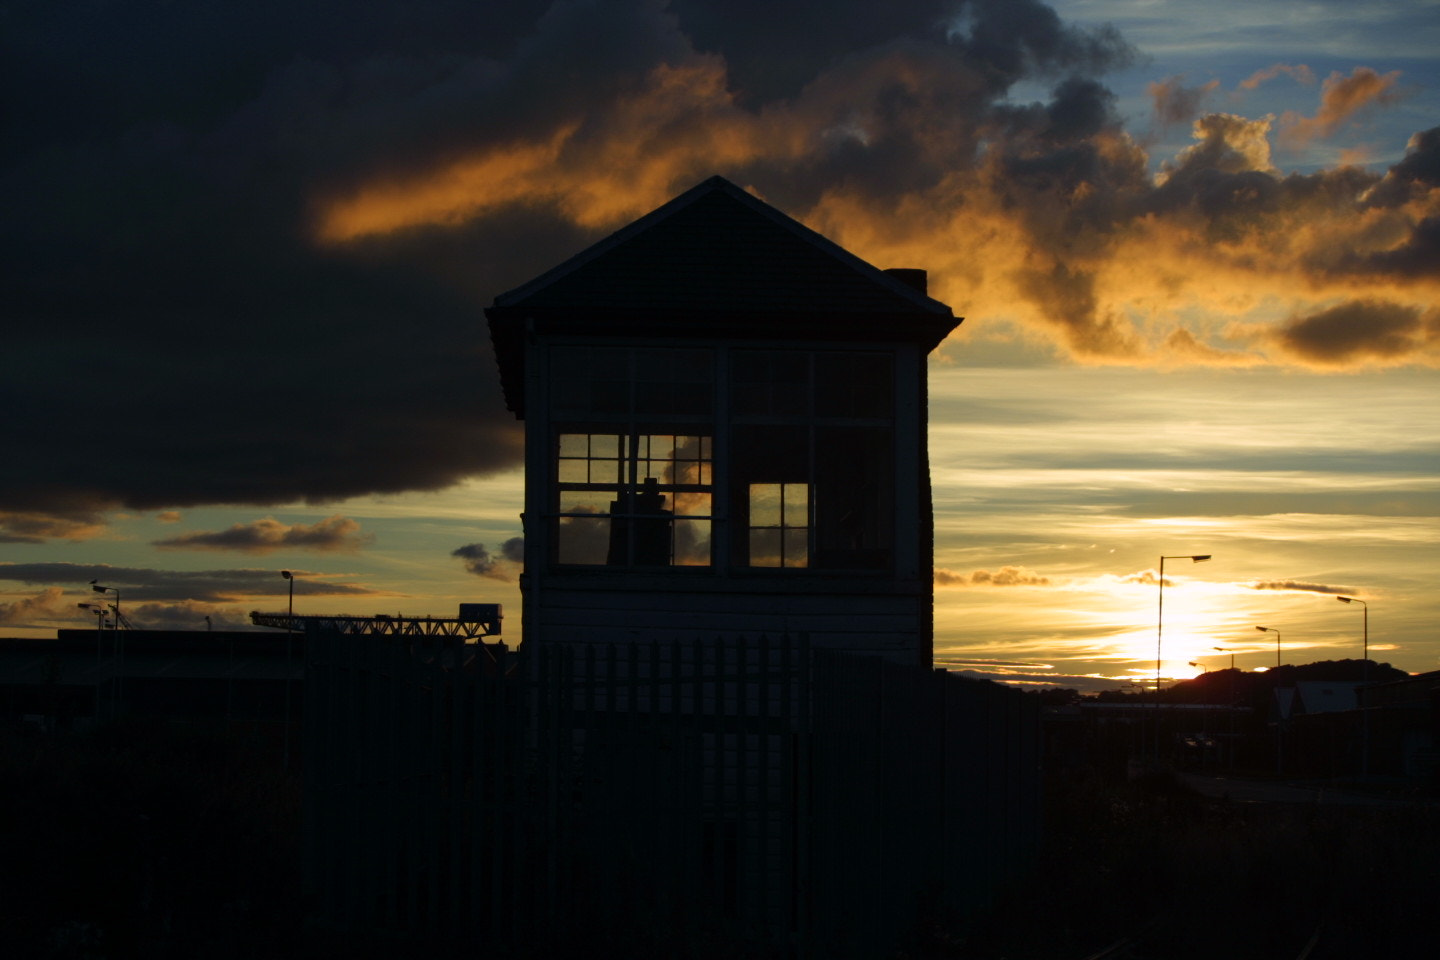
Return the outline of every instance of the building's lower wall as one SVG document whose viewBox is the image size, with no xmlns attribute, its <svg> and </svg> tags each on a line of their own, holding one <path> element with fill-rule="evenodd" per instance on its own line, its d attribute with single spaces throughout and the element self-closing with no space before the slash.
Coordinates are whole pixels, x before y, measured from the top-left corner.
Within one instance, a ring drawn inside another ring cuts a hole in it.
<svg viewBox="0 0 1440 960">
<path fill-rule="evenodd" d="M 542 603 L 526 598 L 524 632 L 526 642 L 601 643 L 706 640 L 735 636 L 806 634 L 814 647 L 880 657 L 908 665 L 930 666 L 930 605 L 928 596 L 745 593 L 651 592 L 558 589 L 551 584 Z"/>
</svg>

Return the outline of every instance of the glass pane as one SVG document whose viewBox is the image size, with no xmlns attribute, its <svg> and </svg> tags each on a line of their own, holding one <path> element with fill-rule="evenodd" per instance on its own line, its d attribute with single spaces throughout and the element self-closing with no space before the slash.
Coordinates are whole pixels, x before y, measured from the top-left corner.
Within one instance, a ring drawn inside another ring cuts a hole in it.
<svg viewBox="0 0 1440 960">
<path fill-rule="evenodd" d="M 712 515 L 712 498 L 710 493 L 698 493 L 678 492 L 667 497 L 666 508 L 672 511 L 676 516 L 708 517 Z"/>
<path fill-rule="evenodd" d="M 601 458 L 617 458 L 621 456 L 621 436 L 606 434 L 604 435 L 591 435 L 590 440 L 590 456 Z"/>
<path fill-rule="evenodd" d="M 750 484 L 750 502 L 749 527 L 780 527 L 782 518 L 781 509 L 782 484 Z"/>
<path fill-rule="evenodd" d="M 613 506 L 618 497 L 618 490 L 587 491 L 565 490 L 560 492 L 559 511 L 563 514 L 607 514 L 612 512 Z"/>
<path fill-rule="evenodd" d="M 789 527 L 809 527 L 808 487 L 803 484 L 784 484 L 783 488 L 784 498 L 784 526 Z"/>
<path fill-rule="evenodd" d="M 781 531 L 777 529 L 752 529 L 749 533 L 749 565 L 755 567 L 781 567 Z"/>
<path fill-rule="evenodd" d="M 786 529 L 783 533 L 784 557 L 784 567 L 808 567 L 808 529 L 801 529 Z"/>
<path fill-rule="evenodd" d="M 560 482 L 565 483 L 583 483 L 588 482 L 588 461 L 584 460 L 563 459 L 559 461 L 557 475 Z"/>
<path fill-rule="evenodd" d="M 582 458 L 589 456 L 589 436 L 585 434 L 561 434 L 559 440 L 559 457 Z"/>
<path fill-rule="evenodd" d="M 817 377 L 817 415 L 829 417 L 887 418 L 893 413 L 893 386 L 892 359 L 889 354 L 828 352 L 818 354 L 816 359 Z"/>
<path fill-rule="evenodd" d="M 679 519 L 674 522 L 674 564 L 682 566 L 707 566 L 711 563 L 710 556 L 711 524 L 710 520 L 689 519 Z"/>
<path fill-rule="evenodd" d="M 571 564 L 602 565 L 606 563 L 610 539 L 610 522 L 608 518 L 591 518 L 568 517 L 560 519 L 558 527 L 558 543 L 557 558 L 559 563 Z"/>
</svg>

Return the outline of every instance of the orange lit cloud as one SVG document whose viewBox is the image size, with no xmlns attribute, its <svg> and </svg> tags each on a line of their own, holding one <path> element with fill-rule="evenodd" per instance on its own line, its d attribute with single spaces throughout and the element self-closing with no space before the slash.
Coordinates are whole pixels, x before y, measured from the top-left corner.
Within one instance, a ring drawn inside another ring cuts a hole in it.
<svg viewBox="0 0 1440 960">
<path fill-rule="evenodd" d="M 1257 89 L 1261 84 L 1283 74 L 1288 75 L 1298 82 L 1305 84 L 1313 84 L 1315 80 L 1314 74 L 1307 65 L 1278 64 L 1256 72 L 1239 84 L 1240 89 L 1249 90 Z"/>
<path fill-rule="evenodd" d="M 1333 72 L 1322 85 L 1320 110 L 1311 118 L 1289 111 L 1281 117 L 1279 138 L 1282 145 L 1292 149 L 1301 148 L 1314 140 L 1331 136 L 1344 124 L 1365 108 L 1376 104 L 1388 105 L 1398 101 L 1399 95 L 1395 88 L 1400 72 L 1395 71 L 1382 75 L 1370 68 L 1358 67 L 1347 77 Z"/>
<path fill-rule="evenodd" d="M 1025 337 L 1084 362 L 1165 367 L 1278 364 L 1320 369 L 1435 363 L 1426 310 L 1440 295 L 1429 222 L 1440 222 L 1440 191 L 1430 170 L 1440 142 L 1417 138 L 1408 158 L 1383 177 L 1351 165 L 1286 176 L 1273 165 L 1274 120 L 1213 112 L 1193 119 L 1193 144 L 1152 169 L 1151 159 L 1114 117 L 1109 91 L 1085 79 L 1061 82 L 1048 105 L 995 106 L 984 80 L 942 45 L 897 41 L 836 62 L 791 98 L 754 106 L 736 99 L 724 58 L 692 51 L 644 71 L 618 95 L 577 116 L 558 113 L 529 135 L 480 145 L 403 176 L 387 175 L 329 194 L 317 204 L 316 242 L 339 248 L 377 238 L 399 239 L 417 227 L 460 227 L 513 211 L 539 211 L 596 239 L 718 171 L 880 267 L 917 266 L 929 270 L 932 294 L 971 319 L 958 336 Z M 1396 76 L 1362 69 L 1326 80 L 1317 116 L 1281 120 L 1279 137 L 1299 142 L 1329 133 L 1368 106 L 1394 99 Z M 1322 316 L 1344 303 L 1383 304 L 1382 317 L 1352 330 L 1354 343 L 1325 347 Z M 1171 122 L 1192 117 L 1215 85 L 1187 90 L 1175 78 L 1152 86 L 1158 115 Z M 1246 80 L 1251 87 L 1282 73 L 1304 80 L 1306 68 L 1281 64 Z"/>
<path fill-rule="evenodd" d="M 743 163 L 758 151 L 753 139 L 764 125 L 744 120 L 726 91 L 723 65 L 715 58 L 698 58 L 698 62 L 681 66 L 660 65 L 653 69 L 640 89 L 611 103 L 604 115 L 562 122 L 541 142 L 500 144 L 401 181 L 382 180 L 323 204 L 316 233 L 321 242 L 338 243 L 423 225 L 454 225 L 506 206 L 553 206 L 582 228 L 601 229 L 640 215 L 667 200 L 693 170 Z"/>
<path fill-rule="evenodd" d="M 233 551 L 262 554 L 282 549 L 301 549 L 328 552 L 356 550 L 368 543 L 370 538 L 360 535 L 360 524 L 354 520 L 336 515 L 311 525 L 298 524 L 288 525 L 269 517 L 245 523 L 237 523 L 222 531 L 189 533 L 173 538 L 156 541 L 152 545 L 165 549 L 195 549 Z"/>
<path fill-rule="evenodd" d="M 11 625 L 25 624 L 36 619 L 49 619 L 58 616 L 66 606 L 63 602 L 63 590 L 58 587 L 47 587 L 37 595 L 8 603 L 0 603 L 0 624 Z"/>
</svg>

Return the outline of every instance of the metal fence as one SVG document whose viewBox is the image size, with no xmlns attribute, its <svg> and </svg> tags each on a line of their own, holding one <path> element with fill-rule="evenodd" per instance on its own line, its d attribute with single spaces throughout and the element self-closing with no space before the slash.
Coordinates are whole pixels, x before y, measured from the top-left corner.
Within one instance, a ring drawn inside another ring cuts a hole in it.
<svg viewBox="0 0 1440 960">
<path fill-rule="evenodd" d="M 317 630 L 307 636 L 305 880 L 316 922 L 330 929 L 497 949 L 514 956 L 705 956 L 883 957 L 927 921 L 962 918 L 988 899 L 1025 864 L 1038 833 L 1038 712 L 1031 698 L 997 685 L 809 647 L 803 636 L 663 644 L 557 645 L 494 656 L 492 648 L 447 637 L 342 636 Z"/>
</svg>

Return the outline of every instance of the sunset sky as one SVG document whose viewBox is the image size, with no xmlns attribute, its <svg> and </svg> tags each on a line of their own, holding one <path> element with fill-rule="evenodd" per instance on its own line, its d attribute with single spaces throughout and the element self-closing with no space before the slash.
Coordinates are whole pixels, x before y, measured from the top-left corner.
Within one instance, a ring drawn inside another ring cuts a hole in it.
<svg viewBox="0 0 1440 960">
<path fill-rule="evenodd" d="M 0 382 L 0 636 L 38 636 L 89 625 L 90 579 L 117 587 L 137 627 L 242 626 L 250 609 L 282 609 L 293 570 L 297 613 L 453 614 L 461 601 L 506 603 L 506 639 L 519 640 L 520 428 L 503 406 L 482 311 L 492 300 L 713 174 L 723 175 L 879 267 L 927 268 L 932 293 L 966 321 L 931 357 L 931 452 L 936 514 L 936 645 L 939 664 L 1016 682 L 1098 689 L 1154 679 L 1158 557 L 1213 554 L 1211 562 L 1166 561 L 1164 677 L 1274 665 L 1277 629 L 1286 663 L 1361 656 L 1362 609 L 1335 596 L 1367 600 L 1371 656 L 1414 673 L 1440 667 L 1440 7 L 1440 0 L 1267 2 L 614 0 L 610 2 L 114 3 L 57 0 L 8 10 L 0 47 L 7 74 L 0 161 L 5 217 L 3 378 Z"/>
</svg>

